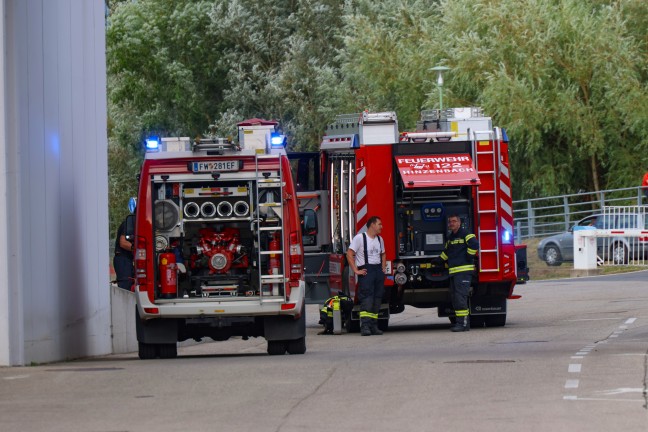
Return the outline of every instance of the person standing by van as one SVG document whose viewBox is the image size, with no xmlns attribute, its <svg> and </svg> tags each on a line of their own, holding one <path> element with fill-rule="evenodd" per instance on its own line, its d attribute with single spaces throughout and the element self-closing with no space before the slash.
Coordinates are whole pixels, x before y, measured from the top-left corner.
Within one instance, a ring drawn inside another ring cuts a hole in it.
<svg viewBox="0 0 648 432">
<path fill-rule="evenodd" d="M 128 239 L 127 241 L 125 233 L 126 227 L 126 220 L 124 220 L 118 229 L 115 242 L 113 264 L 116 275 L 116 281 L 118 286 L 123 289 L 130 290 L 133 283 L 134 274 L 133 259 L 133 245 Z"/>
<path fill-rule="evenodd" d="M 367 231 L 356 235 L 352 240 L 347 251 L 347 260 L 351 269 L 358 278 L 358 289 L 359 295 L 361 332 L 361 336 L 380 335 L 384 333 L 378 328 L 378 315 L 384 292 L 384 284 L 386 268 L 386 254 L 383 240 L 379 235 L 382 230 L 382 223 L 380 218 L 376 216 L 371 216 L 366 225 Z"/>
</svg>

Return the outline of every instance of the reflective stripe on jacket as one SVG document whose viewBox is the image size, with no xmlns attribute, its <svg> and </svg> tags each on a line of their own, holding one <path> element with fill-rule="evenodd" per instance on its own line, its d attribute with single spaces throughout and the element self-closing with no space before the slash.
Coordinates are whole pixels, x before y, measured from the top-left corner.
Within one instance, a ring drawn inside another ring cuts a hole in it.
<svg viewBox="0 0 648 432">
<path fill-rule="evenodd" d="M 479 248 L 479 244 L 474 234 L 470 233 L 465 228 L 460 228 L 456 234 L 450 232 L 446 242 L 444 251 L 440 254 L 440 258 L 448 263 L 449 273 L 453 274 L 461 272 L 475 271 L 474 260 Z"/>
</svg>

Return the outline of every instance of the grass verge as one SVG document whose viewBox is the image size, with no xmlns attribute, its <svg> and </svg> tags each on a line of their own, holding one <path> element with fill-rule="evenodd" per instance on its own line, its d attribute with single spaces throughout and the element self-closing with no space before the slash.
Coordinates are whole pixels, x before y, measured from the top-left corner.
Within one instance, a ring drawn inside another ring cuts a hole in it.
<svg viewBox="0 0 648 432">
<path fill-rule="evenodd" d="M 553 267 L 549 266 L 543 261 L 538 258 L 537 252 L 537 248 L 540 238 L 532 238 L 520 243 L 527 245 L 527 258 L 529 270 L 530 280 L 541 280 L 567 278 L 572 276 L 573 266 L 573 262 L 566 262 L 559 266 Z M 629 265 L 625 266 L 604 266 L 598 267 L 602 274 L 614 274 L 648 269 L 646 266 L 636 266 Z"/>
</svg>

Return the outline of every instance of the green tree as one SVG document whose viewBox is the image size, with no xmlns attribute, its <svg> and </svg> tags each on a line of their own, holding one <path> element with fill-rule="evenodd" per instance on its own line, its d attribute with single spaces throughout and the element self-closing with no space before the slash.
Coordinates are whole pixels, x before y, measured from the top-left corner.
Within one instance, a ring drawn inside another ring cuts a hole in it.
<svg viewBox="0 0 648 432">
<path fill-rule="evenodd" d="M 226 71 L 220 69 L 222 64 L 218 61 L 224 48 L 210 30 L 211 24 L 209 13 L 213 1 L 173 0 L 140 0 L 136 2 L 113 3 L 113 10 L 108 20 L 106 39 L 107 49 L 109 136 L 109 182 L 111 189 L 111 232 L 116 231 L 128 198 L 126 194 L 134 191 L 136 170 L 131 163 L 129 170 L 116 169 L 123 161 L 124 153 L 142 156 L 141 143 L 146 135 L 192 135 L 205 129 L 222 106 Z"/>
<path fill-rule="evenodd" d="M 513 144 L 511 152 L 517 175 L 517 197 L 570 193 L 579 189 L 596 190 L 637 184 L 648 147 L 648 102 L 645 78 L 645 56 L 635 35 L 644 33 L 628 30 L 621 1 L 602 4 L 579 0 L 498 0 L 442 0 L 448 62 L 453 68 L 450 85 L 457 98 L 478 102 L 503 125 L 507 127 Z"/>
<path fill-rule="evenodd" d="M 271 0 L 234 0 L 227 2 L 216 2 L 210 14 L 214 35 L 228 46 L 221 60 L 227 70 L 227 89 L 224 93 L 224 104 L 226 108 L 217 124 L 221 133 L 231 134 L 234 122 L 250 117 L 274 118 L 280 121 L 284 130 L 289 136 L 289 147 L 296 150 L 312 150 L 317 147 L 327 119 L 332 117 L 336 100 L 332 90 L 340 80 L 337 66 L 336 49 L 342 42 L 337 38 L 342 22 L 342 3 L 335 0 L 297 0 L 289 2 L 278 2 Z"/>
<path fill-rule="evenodd" d="M 401 129 L 412 129 L 422 108 L 433 108 L 427 94 L 433 91 L 436 96 L 436 76 L 428 70 L 440 60 L 436 46 L 446 39 L 440 36 L 439 3 L 422 0 L 380 1 L 360 0 L 347 3 L 345 18 L 344 47 L 340 50 L 341 70 L 344 80 L 344 108 L 353 111 L 361 111 L 365 109 L 397 111 Z"/>
</svg>

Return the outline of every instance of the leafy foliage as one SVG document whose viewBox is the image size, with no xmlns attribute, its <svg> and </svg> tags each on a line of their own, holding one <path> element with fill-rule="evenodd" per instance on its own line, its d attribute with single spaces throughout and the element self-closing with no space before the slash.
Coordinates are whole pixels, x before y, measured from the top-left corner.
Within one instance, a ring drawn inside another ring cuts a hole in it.
<svg viewBox="0 0 648 432">
<path fill-rule="evenodd" d="M 397 111 L 401 129 L 412 129 L 421 109 L 438 107 L 436 77 L 429 69 L 439 63 L 451 67 L 444 84 L 444 106 L 482 106 L 498 125 L 506 127 L 511 141 L 515 198 L 637 185 L 648 164 L 648 6 L 643 0 L 293 0 L 282 2 L 270 0 L 115 0 L 108 3 L 107 50 L 109 105 L 111 231 L 119 224 L 128 194 L 134 193 L 134 179 L 141 155 L 139 144 L 147 134 L 196 136 L 210 127 L 221 135 L 234 135 L 236 122 L 252 117 L 279 119 L 294 150 L 316 150 L 325 127 L 336 114 L 369 110 Z"/>
<path fill-rule="evenodd" d="M 598 190 L 604 188 L 636 185 L 646 163 L 646 146 L 648 94 L 641 73 L 646 64 L 637 60 L 642 58 L 641 43 L 626 30 L 623 10 L 617 2 L 609 5 L 576 0 L 558 0 L 549 2 L 541 0 L 455 1 L 444 0 L 444 22 L 449 41 L 449 63 L 454 67 L 453 88 L 455 92 L 480 104 L 502 124 L 507 126 L 513 141 L 512 159 L 516 168 L 518 197 L 575 192 L 579 189 Z"/>
</svg>

